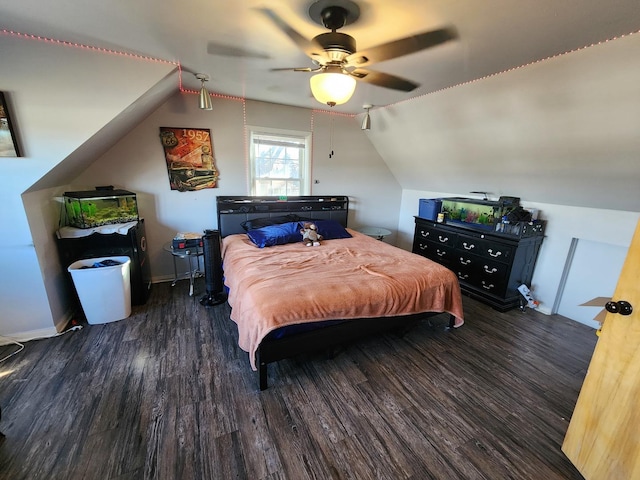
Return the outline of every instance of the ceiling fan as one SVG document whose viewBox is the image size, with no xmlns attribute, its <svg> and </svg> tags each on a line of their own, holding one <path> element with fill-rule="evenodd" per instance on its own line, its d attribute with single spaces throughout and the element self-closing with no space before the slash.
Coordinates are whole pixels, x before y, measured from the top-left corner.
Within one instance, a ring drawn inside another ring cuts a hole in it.
<svg viewBox="0 0 640 480">
<path fill-rule="evenodd" d="M 311 88 L 315 98 L 331 106 L 344 103 L 350 98 L 355 88 L 355 80 L 361 81 L 386 88 L 408 92 L 418 88 L 418 84 L 406 79 L 393 75 L 363 68 L 375 63 L 395 58 L 436 46 L 458 37 L 455 29 L 451 27 L 428 31 L 358 51 L 354 37 L 337 30 L 358 20 L 361 8 L 351 0 L 319 0 L 311 4 L 309 11 L 310 18 L 331 31 L 320 34 L 309 41 L 290 26 L 273 11 L 266 8 L 260 10 L 281 30 L 309 57 L 316 66 L 301 68 L 277 68 L 271 70 L 288 70 L 300 72 L 311 72 L 324 75 L 316 75 L 311 78 Z M 320 84 L 330 80 L 344 84 L 345 93 L 341 95 L 322 95 Z"/>
</svg>

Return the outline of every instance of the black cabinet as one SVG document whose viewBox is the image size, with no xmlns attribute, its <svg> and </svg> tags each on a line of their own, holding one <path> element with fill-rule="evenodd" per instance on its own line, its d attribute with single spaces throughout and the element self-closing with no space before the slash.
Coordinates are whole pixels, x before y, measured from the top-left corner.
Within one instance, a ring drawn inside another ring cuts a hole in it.
<svg viewBox="0 0 640 480">
<path fill-rule="evenodd" d="M 458 277 L 463 292 L 488 304 L 500 311 L 505 311 L 519 306 L 522 297 L 517 288 L 522 284 L 530 285 L 538 253 L 543 240 L 543 224 L 538 228 L 522 228 L 519 235 L 514 235 L 482 230 L 455 224 L 441 224 L 417 217 L 412 251 L 439 263 L 454 271 Z"/>
<path fill-rule="evenodd" d="M 118 233 L 108 234 L 94 233 L 90 235 L 76 238 L 63 238 L 57 240 L 59 253 L 62 266 L 65 270 L 74 261 L 90 258 L 113 256 L 127 256 L 131 258 L 130 274 L 131 290 L 131 305 L 141 305 L 145 304 L 150 294 L 151 282 L 151 271 L 147 251 L 147 244 L 144 219 L 140 219 L 136 225 L 128 230 L 127 234 L 123 235 Z M 68 279 L 71 283 L 71 277 L 67 274 Z"/>
</svg>

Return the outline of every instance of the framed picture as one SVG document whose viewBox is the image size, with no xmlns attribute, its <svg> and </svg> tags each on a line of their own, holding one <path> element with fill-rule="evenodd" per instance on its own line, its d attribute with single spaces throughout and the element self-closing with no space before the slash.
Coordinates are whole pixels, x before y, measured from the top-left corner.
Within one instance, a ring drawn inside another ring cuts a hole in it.
<svg viewBox="0 0 640 480">
<path fill-rule="evenodd" d="M 7 102 L 6 104 L 4 93 L 0 91 L 0 157 L 21 157 L 17 140 L 8 109 Z"/>
<path fill-rule="evenodd" d="M 160 127 L 160 138 L 164 149 L 171 190 L 192 191 L 207 188 L 216 188 L 219 174 L 214 161 L 210 130 L 208 129 Z"/>
</svg>

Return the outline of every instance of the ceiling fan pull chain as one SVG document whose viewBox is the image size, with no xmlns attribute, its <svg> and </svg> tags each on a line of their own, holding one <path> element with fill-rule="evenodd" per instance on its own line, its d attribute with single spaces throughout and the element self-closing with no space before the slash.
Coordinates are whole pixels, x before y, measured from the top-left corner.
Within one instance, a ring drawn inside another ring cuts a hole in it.
<svg viewBox="0 0 640 480">
<path fill-rule="evenodd" d="M 334 154 L 333 145 L 333 135 L 334 121 L 334 117 L 332 112 L 330 115 L 330 145 L 331 151 L 329 155 L 329 159 L 330 157 L 331 159 Z"/>
</svg>

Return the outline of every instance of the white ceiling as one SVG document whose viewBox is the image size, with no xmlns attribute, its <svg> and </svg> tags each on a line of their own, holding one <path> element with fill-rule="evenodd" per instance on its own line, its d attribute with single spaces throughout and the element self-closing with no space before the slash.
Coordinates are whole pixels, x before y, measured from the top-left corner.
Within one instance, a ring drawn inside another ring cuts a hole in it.
<svg viewBox="0 0 640 480">
<path fill-rule="evenodd" d="M 258 8 L 267 6 L 307 39 L 327 31 L 307 15 L 312 0 L 110 0 L 19 0 L 0 4 L 0 29 L 134 53 L 180 63 L 183 69 L 183 86 L 195 90 L 200 86 L 193 73 L 206 73 L 212 78 L 207 86 L 211 92 L 283 104 L 314 108 L 325 108 L 311 97 L 308 85 L 309 73 L 271 72 L 271 68 L 312 66 L 310 60 Z M 360 20 L 339 31 L 355 36 L 359 50 L 417 33 L 447 26 L 454 26 L 460 35 L 457 40 L 417 53 L 373 65 L 369 69 L 401 76 L 420 84 L 419 88 L 409 93 L 399 92 L 359 82 L 353 98 L 347 104 L 334 108 L 345 113 L 360 113 L 363 104 L 386 105 L 469 81 L 548 57 L 640 30 L 640 2 L 636 0 L 356 0 L 361 10 Z M 223 47 L 253 53 L 248 55 L 219 54 Z"/>
</svg>

